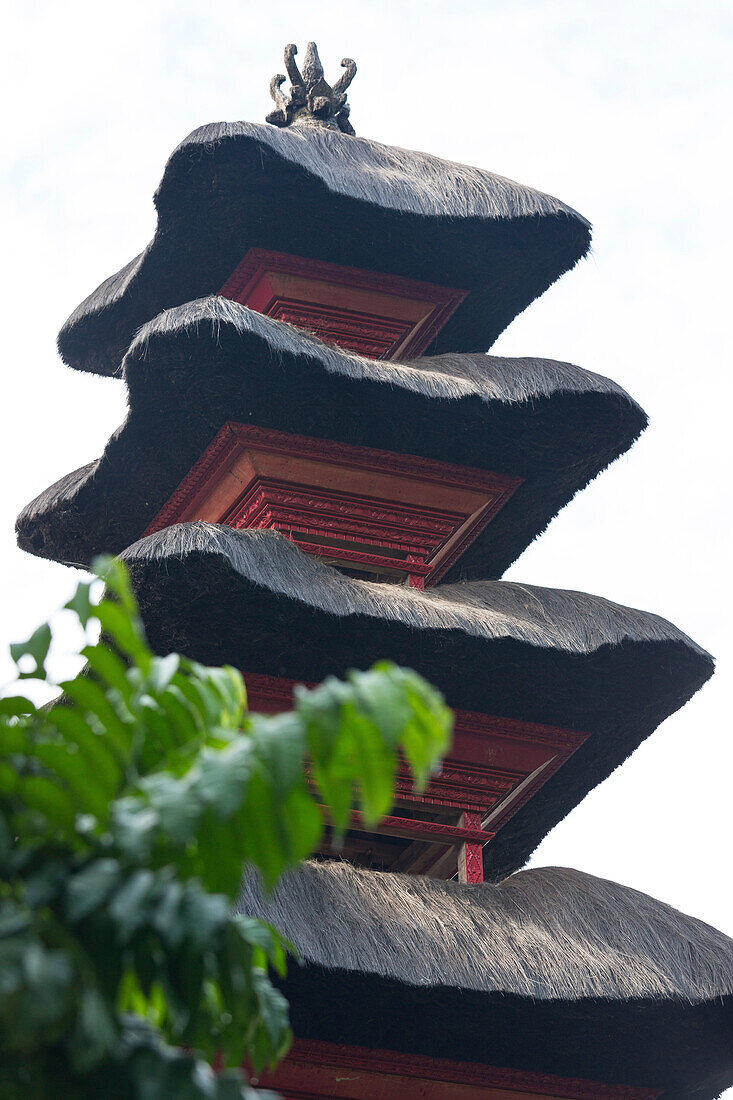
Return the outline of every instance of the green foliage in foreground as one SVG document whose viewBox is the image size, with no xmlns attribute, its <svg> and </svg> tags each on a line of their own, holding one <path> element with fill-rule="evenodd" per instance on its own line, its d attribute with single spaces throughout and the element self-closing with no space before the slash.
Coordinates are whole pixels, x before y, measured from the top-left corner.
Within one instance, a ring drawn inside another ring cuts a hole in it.
<svg viewBox="0 0 733 1100">
<path fill-rule="evenodd" d="M 0 700 L 0 1096 L 4 1100 L 135 1098 L 142 1100 L 241 1100 L 255 1095 L 237 1067 L 247 1058 L 257 1071 L 277 1061 L 290 1044 L 287 1005 L 269 973 L 284 975 L 288 945 L 265 923 L 234 913 L 244 861 L 258 867 L 267 886 L 313 851 L 322 835 L 321 803 L 339 831 L 345 829 L 355 800 L 368 821 L 375 822 L 390 809 L 398 750 L 406 757 L 419 788 L 447 747 L 452 717 L 438 694 L 414 673 L 386 664 L 298 693 L 293 712 L 277 716 L 249 714 L 242 677 L 232 668 L 209 669 L 176 655 L 158 658 L 148 648 L 124 570 L 117 562 L 103 564 L 108 593 L 96 605 L 84 583 L 67 606 L 83 626 L 98 620 L 105 640 L 82 649 L 88 672 L 60 685 L 63 701 L 41 711 L 20 694 Z M 51 632 L 47 625 L 11 651 L 23 678 L 45 679 Z M 227 1068 L 217 1076 L 209 1067 L 216 1056 Z M 305 758 L 310 759 L 311 785 L 305 779 Z"/>
</svg>

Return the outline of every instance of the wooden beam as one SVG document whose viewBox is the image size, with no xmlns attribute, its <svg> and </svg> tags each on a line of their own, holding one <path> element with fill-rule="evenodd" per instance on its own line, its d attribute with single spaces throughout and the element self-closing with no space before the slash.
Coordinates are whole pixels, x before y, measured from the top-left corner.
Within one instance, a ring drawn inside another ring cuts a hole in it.
<svg viewBox="0 0 733 1100">
<path fill-rule="evenodd" d="M 382 818 L 376 826 L 366 824 L 362 814 L 355 810 L 352 814 L 348 828 L 354 831 L 398 837 L 414 840 L 421 840 L 441 844 L 455 846 L 465 842 L 481 845 L 489 842 L 495 834 L 483 830 L 479 827 L 464 827 L 417 819 L 399 817 L 388 815 Z M 321 805 L 321 810 L 326 814 L 326 808 Z"/>
</svg>

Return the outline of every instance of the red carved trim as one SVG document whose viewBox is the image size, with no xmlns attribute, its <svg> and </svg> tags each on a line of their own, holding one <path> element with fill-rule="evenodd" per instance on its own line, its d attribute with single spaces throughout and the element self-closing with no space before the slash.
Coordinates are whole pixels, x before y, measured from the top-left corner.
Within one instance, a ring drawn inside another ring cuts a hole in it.
<svg viewBox="0 0 733 1100">
<path fill-rule="evenodd" d="M 402 276 L 339 265 L 270 250 L 250 249 L 220 292 L 221 296 L 229 296 L 228 291 L 239 293 L 243 292 L 252 278 L 266 264 L 283 264 L 278 271 L 320 279 L 327 282 L 336 281 L 340 278 L 346 279 L 351 286 L 401 295 L 407 298 L 418 298 L 422 296 L 427 300 L 442 303 L 446 292 L 466 298 L 468 291 L 445 287 L 441 285 L 410 279 Z"/>
<path fill-rule="evenodd" d="M 391 1051 L 333 1044 L 317 1040 L 296 1039 L 287 1057 L 274 1072 L 251 1079 L 253 1085 L 281 1089 L 287 1098 L 313 1098 L 317 1100 L 478 1100 L 482 1097 L 497 1096 L 497 1090 L 526 1095 L 564 1098 L 568 1100 L 654 1100 L 662 1094 L 662 1089 L 632 1087 L 486 1065 Z"/>
<path fill-rule="evenodd" d="M 196 488 L 204 477 L 217 471 L 222 462 L 236 455 L 239 446 L 244 445 L 260 451 L 337 463 L 344 468 L 359 468 L 372 471 L 377 465 L 387 472 L 423 483 L 431 482 L 469 490 L 495 491 L 499 489 L 514 491 L 522 482 L 522 478 L 514 478 L 489 471 L 412 455 L 303 436 L 234 422 L 227 422 L 176 491 L 187 489 L 185 500 L 190 500 L 194 480 L 191 476 L 196 469 Z M 170 525 L 159 523 L 155 529 Z M 174 502 L 172 496 L 166 508 Z M 152 523 L 146 533 L 152 533 Z"/>
<path fill-rule="evenodd" d="M 543 744 L 575 750 L 589 737 L 586 732 L 522 721 L 505 717 L 491 716 L 490 721 L 492 730 L 503 737 L 532 741 L 538 744 Z M 461 728 L 471 732 L 481 733 L 486 730 L 487 716 L 481 712 L 455 711 L 461 715 Z"/>
<path fill-rule="evenodd" d="M 372 357 L 389 359 L 417 357 L 425 350 L 467 295 L 467 291 L 266 250 L 250 249 L 219 293 L 257 311 L 313 332 L 319 338 Z"/>
<path fill-rule="evenodd" d="M 458 858 L 458 877 L 460 883 L 473 884 L 483 882 L 483 861 L 482 844 L 466 841 L 459 847 Z M 465 830 L 475 830 L 481 826 L 481 814 L 473 811 L 468 811 L 461 814 L 460 827 Z"/>
<path fill-rule="evenodd" d="M 415 341 L 407 340 L 413 327 L 409 322 L 394 321 L 372 314 L 330 309 L 313 304 L 307 305 L 276 298 L 264 312 L 275 319 L 286 322 L 313 334 L 317 338 L 373 359 L 393 359 L 398 349 L 403 356 L 409 352 L 414 355 Z M 428 346 L 421 341 L 419 345 Z"/>
<path fill-rule="evenodd" d="M 354 550 L 344 547 L 339 547 L 338 551 L 329 549 L 322 544 L 310 542 L 294 534 L 289 538 L 304 552 L 323 559 L 327 562 L 338 563 L 342 562 L 371 566 L 380 571 L 390 570 L 404 572 L 401 567 L 402 563 L 393 557 L 368 553 L 360 549 Z M 423 563 L 410 563 L 409 577 L 425 577 L 430 573 L 430 567 Z"/>
<path fill-rule="evenodd" d="M 480 768 L 475 765 L 467 765 L 450 758 L 443 765 L 439 774 L 431 778 L 427 791 L 420 795 L 420 801 L 429 805 L 455 807 L 468 810 L 480 810 L 484 812 L 497 802 L 506 797 L 523 777 L 521 773 L 509 776 L 490 768 Z M 401 773 L 396 777 L 395 790 L 397 799 L 411 800 L 415 798 L 411 778 L 405 773 Z"/>
<path fill-rule="evenodd" d="M 478 734 L 495 733 L 502 737 L 576 749 L 590 736 L 584 732 L 482 713 L 454 708 L 455 729 Z M 311 683 L 257 673 L 244 672 L 248 692 L 259 701 L 269 700 L 279 709 L 286 710 L 292 707 L 294 689 L 299 685 L 309 688 L 317 686 Z"/>
<path fill-rule="evenodd" d="M 367 825 L 360 811 L 352 810 L 349 828 L 357 832 L 378 832 L 384 835 L 453 846 L 462 842 L 480 847 L 492 840 L 495 834 L 476 827 L 465 827 L 411 818 L 405 818 L 386 814 L 380 821 L 378 827 Z M 326 807 L 320 807 L 325 812 Z"/>
<path fill-rule="evenodd" d="M 409 576 L 414 586 L 436 583 L 515 491 L 522 479 L 423 458 L 293 435 L 249 425 L 227 423 L 145 531 L 146 536 L 178 522 L 200 518 L 235 526 L 264 526 L 279 530 L 307 552 L 331 560 L 350 562 Z M 230 478 L 230 469 L 247 458 L 249 473 Z M 455 507 L 437 507 L 441 499 Z M 435 492 L 435 507 L 428 503 Z M 365 485 L 363 473 L 371 475 Z"/>
<path fill-rule="evenodd" d="M 310 490 L 271 478 L 261 478 L 255 487 L 238 502 L 225 516 L 226 522 L 234 526 L 250 526 L 265 506 L 281 522 L 290 526 L 300 521 L 306 508 L 316 514 L 318 526 L 339 531 L 347 530 L 355 537 L 372 535 L 375 521 L 381 523 L 389 532 L 389 540 L 384 540 L 384 545 L 403 544 L 406 554 L 411 550 L 416 554 L 426 554 L 435 541 L 448 537 L 464 517 L 459 513 L 443 513 L 436 511 L 428 515 L 416 508 L 407 505 L 400 509 L 387 503 L 383 504 L 344 494 L 322 491 L 316 499 Z"/>
<path fill-rule="evenodd" d="M 465 881 L 479 881 L 479 866 L 482 874 L 481 848 L 512 817 L 567 760 L 574 750 L 588 738 L 587 733 L 455 709 L 453 744 L 439 773 L 431 779 L 425 792 L 416 795 L 407 767 L 401 766 L 395 781 L 397 803 L 408 804 L 412 809 L 426 811 L 433 807 L 440 812 L 470 815 L 473 828 L 478 820 L 479 837 L 456 833 L 457 825 L 442 825 L 434 830 L 425 828 L 426 823 L 410 819 L 407 828 L 391 834 L 438 843 L 441 836 L 447 839 L 443 843 L 456 843 L 459 839 L 476 845 L 476 850 L 463 852 Z M 276 713 L 292 708 L 296 681 L 244 672 L 250 709 Z M 390 830 L 380 824 L 374 832 L 390 835 Z"/>
<path fill-rule="evenodd" d="M 263 711 L 267 713 L 278 713 L 292 709 L 295 688 L 299 686 L 310 688 L 316 686 L 309 682 L 297 681 L 281 677 L 277 677 L 256 673 L 244 672 L 245 684 L 247 691 L 249 709 L 253 711 Z"/>
</svg>

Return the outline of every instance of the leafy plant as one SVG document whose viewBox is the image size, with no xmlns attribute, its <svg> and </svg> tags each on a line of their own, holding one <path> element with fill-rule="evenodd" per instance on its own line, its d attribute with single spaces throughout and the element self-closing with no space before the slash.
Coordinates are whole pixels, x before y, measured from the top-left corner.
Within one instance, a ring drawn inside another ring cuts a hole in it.
<svg viewBox="0 0 733 1100">
<path fill-rule="evenodd" d="M 272 716 L 248 713 L 243 677 L 233 668 L 206 668 L 177 654 L 159 658 L 149 650 L 124 567 L 111 559 L 97 566 L 108 587 L 98 602 L 90 584 L 81 584 L 67 607 L 84 629 L 98 623 L 102 640 L 84 646 L 85 672 L 59 685 L 64 695 L 52 706 L 39 710 L 21 693 L 0 699 L 0 1096 L 4 1100 L 111 1098 L 241 1100 L 255 1095 L 238 1068 L 246 1058 L 257 1071 L 283 1057 L 290 1040 L 287 1005 L 269 974 L 284 976 L 289 946 L 269 924 L 236 913 L 235 904 L 245 862 L 257 866 L 267 888 L 316 848 L 323 834 L 322 804 L 337 832 L 345 830 L 354 802 L 372 825 L 390 808 L 398 753 L 405 757 L 420 788 L 447 747 L 452 718 L 439 695 L 416 674 L 385 663 L 311 690 L 297 689 L 293 712 Z M 26 643 L 10 647 L 21 679 L 44 680 L 52 630 L 44 624 Z"/>
</svg>

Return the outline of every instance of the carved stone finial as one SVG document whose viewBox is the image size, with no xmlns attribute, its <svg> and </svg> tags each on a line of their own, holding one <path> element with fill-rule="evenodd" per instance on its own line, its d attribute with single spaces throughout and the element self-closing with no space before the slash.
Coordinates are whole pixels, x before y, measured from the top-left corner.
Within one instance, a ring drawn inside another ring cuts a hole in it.
<svg viewBox="0 0 733 1100">
<path fill-rule="evenodd" d="M 297 49 L 294 44 L 287 44 L 284 53 L 284 64 L 288 75 L 276 74 L 270 84 L 270 94 L 276 104 L 276 109 L 267 115 L 266 122 L 280 127 L 305 124 L 318 124 L 352 135 L 356 134 L 349 121 L 349 110 L 346 92 L 356 73 L 356 63 L 347 57 L 340 63 L 345 70 L 332 87 L 324 80 L 324 72 L 314 41 L 307 44 L 302 75 L 295 60 Z M 288 95 L 282 91 L 282 86 L 288 77 L 291 85 Z"/>
</svg>

